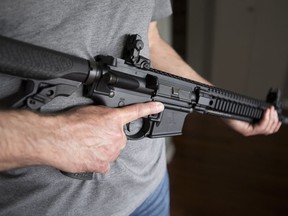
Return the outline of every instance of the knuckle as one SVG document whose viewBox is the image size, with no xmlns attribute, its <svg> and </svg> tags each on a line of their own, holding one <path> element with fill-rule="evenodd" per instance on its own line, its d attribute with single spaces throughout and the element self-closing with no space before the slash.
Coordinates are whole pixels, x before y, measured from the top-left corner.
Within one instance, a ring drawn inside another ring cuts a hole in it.
<svg viewBox="0 0 288 216">
<path fill-rule="evenodd" d="M 97 172 L 103 173 L 103 174 L 108 172 L 110 168 L 110 167 L 109 163 L 105 163 L 99 167 L 99 171 Z"/>
<path fill-rule="evenodd" d="M 264 133 L 265 135 L 269 135 L 273 133 L 273 130 L 271 128 L 270 126 L 270 128 L 266 128 L 265 132 Z"/>
<path fill-rule="evenodd" d="M 253 135 L 253 132 L 251 131 L 247 131 L 243 133 L 243 135 L 244 137 L 248 137 Z"/>
<path fill-rule="evenodd" d="M 120 114 L 120 110 L 119 109 L 107 108 L 106 113 L 105 111 L 105 115 L 106 117 L 114 120 L 119 118 Z"/>
<path fill-rule="evenodd" d="M 246 137 L 250 136 L 250 133 L 247 132 L 242 134 L 244 135 L 242 136 Z"/>
<path fill-rule="evenodd" d="M 121 146 L 118 145 L 118 147 L 117 145 L 113 151 L 112 150 L 109 158 L 109 161 L 113 161 L 117 159 L 119 157 L 121 150 Z"/>
</svg>

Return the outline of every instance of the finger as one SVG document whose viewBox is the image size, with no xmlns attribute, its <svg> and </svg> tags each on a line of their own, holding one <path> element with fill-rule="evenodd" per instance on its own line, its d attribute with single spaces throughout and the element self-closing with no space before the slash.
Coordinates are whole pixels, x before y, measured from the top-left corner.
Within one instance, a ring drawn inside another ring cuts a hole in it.
<svg viewBox="0 0 288 216">
<path fill-rule="evenodd" d="M 278 124 L 275 129 L 274 132 L 274 133 L 278 132 L 282 124 L 281 122 L 278 122 Z"/>
<path fill-rule="evenodd" d="M 108 173 L 110 171 L 111 167 L 112 166 L 108 163 L 104 169 L 103 170 L 102 169 L 103 173 Z"/>
<path fill-rule="evenodd" d="M 262 118 L 259 123 L 254 126 L 254 134 L 260 134 L 258 133 L 266 134 L 267 129 L 269 126 L 270 122 L 270 119 L 271 111 L 269 107 L 268 109 L 266 109 L 262 117 Z"/>
<path fill-rule="evenodd" d="M 272 133 L 273 133 L 275 125 L 275 123 L 278 121 L 276 120 L 277 118 L 275 115 L 275 111 L 274 107 L 270 107 L 269 110 L 269 121 L 267 122 L 266 127 L 264 133 L 264 134 L 268 135 Z"/>
<path fill-rule="evenodd" d="M 104 174 L 110 171 L 111 167 L 112 166 L 108 163 L 106 163 L 100 166 L 95 169 L 95 172 L 102 173 Z"/>
<path fill-rule="evenodd" d="M 274 107 L 271 107 L 270 110 L 269 123 L 268 123 L 266 128 L 266 132 L 267 136 L 269 134 L 275 133 L 274 132 L 278 126 L 279 120 L 278 121 L 278 116 L 277 112 Z"/>
<path fill-rule="evenodd" d="M 271 126 L 270 133 L 274 133 L 277 128 L 278 128 L 279 122 L 278 114 L 274 107 L 273 107 L 272 111 L 272 115 L 271 119 L 272 123 Z"/>
<path fill-rule="evenodd" d="M 125 139 L 120 146 L 120 150 L 122 150 L 126 147 L 127 141 L 127 139 Z M 122 136 L 126 138 L 126 136 L 123 130 L 124 135 Z"/>
<path fill-rule="evenodd" d="M 274 108 L 274 123 L 271 130 L 273 132 L 271 133 L 276 133 L 280 128 L 282 124 L 282 123 L 279 119 L 279 117 L 277 112 Z"/>
<path fill-rule="evenodd" d="M 164 106 L 162 103 L 158 102 L 151 102 L 147 103 L 141 103 L 128 106 L 120 108 L 121 109 L 120 116 L 119 116 L 122 120 L 123 125 L 133 121 L 140 118 L 151 114 L 155 114 L 163 111 L 164 110 Z"/>
</svg>

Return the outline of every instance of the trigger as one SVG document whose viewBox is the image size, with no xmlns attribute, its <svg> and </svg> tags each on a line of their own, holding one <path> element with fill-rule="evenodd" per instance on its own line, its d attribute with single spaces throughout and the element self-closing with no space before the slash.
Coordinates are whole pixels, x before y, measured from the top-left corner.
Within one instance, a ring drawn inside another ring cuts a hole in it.
<svg viewBox="0 0 288 216">
<path fill-rule="evenodd" d="M 138 133 L 141 129 L 143 125 L 143 119 L 139 118 L 141 119 L 138 119 L 134 121 L 130 122 L 126 124 L 124 129 L 125 129 L 126 136 L 127 135 L 133 135 Z"/>
<path fill-rule="evenodd" d="M 130 122 L 125 125 L 125 129 L 130 132 L 131 132 L 131 129 Z"/>
<path fill-rule="evenodd" d="M 160 112 L 160 113 L 148 115 L 150 116 L 148 117 L 151 121 L 156 122 L 157 127 L 160 123 L 163 115 L 163 112 Z"/>
<path fill-rule="evenodd" d="M 132 140 L 135 139 L 139 139 L 143 138 L 147 135 L 150 130 L 150 125 L 151 127 L 150 120 L 151 119 L 145 118 L 142 118 L 138 119 L 129 123 L 125 124 L 124 128 L 124 132 L 128 139 Z"/>
</svg>

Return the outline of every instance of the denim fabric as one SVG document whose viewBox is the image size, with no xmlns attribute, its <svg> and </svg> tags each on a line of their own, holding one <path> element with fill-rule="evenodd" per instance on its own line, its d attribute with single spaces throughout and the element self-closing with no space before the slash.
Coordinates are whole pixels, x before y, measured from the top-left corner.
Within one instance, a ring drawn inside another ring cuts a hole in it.
<svg viewBox="0 0 288 216">
<path fill-rule="evenodd" d="M 167 171 L 163 179 L 159 185 L 153 193 L 129 216 L 169 216 L 170 214 L 170 205 L 169 184 L 169 178 L 168 173 Z"/>
</svg>

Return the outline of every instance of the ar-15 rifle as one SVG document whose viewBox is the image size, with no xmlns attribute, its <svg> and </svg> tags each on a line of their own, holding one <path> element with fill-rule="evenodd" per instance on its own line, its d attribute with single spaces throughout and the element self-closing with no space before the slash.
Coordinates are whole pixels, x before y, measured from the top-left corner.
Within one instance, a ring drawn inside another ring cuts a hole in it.
<svg viewBox="0 0 288 216">
<path fill-rule="evenodd" d="M 263 101 L 248 97 L 229 91 L 173 75 L 151 68 L 150 60 L 141 56 L 140 52 L 144 45 L 139 35 L 129 35 L 124 52 L 124 59 L 100 55 L 95 57 L 95 61 L 91 61 L 78 57 L 0 36 L 0 73 L 18 77 L 24 80 L 23 89 L 16 94 L 1 101 L 1 105 L 17 108 L 24 107 L 37 111 L 44 105 L 48 103 L 58 96 L 69 96 L 79 88 L 83 88 L 84 96 L 92 99 L 97 104 L 101 104 L 110 107 L 119 107 L 142 102 L 159 101 L 165 105 L 165 110 L 160 114 L 148 116 L 142 119 L 142 127 L 137 131 L 130 131 L 130 127 L 126 124 L 125 131 L 128 139 L 137 139 L 145 137 L 153 138 L 178 135 L 182 134 L 182 129 L 186 116 L 193 111 L 227 118 L 231 118 L 253 123 L 258 122 L 266 109 L 270 106 L 274 106 L 277 111 L 280 120 L 287 125 L 288 121 L 282 114 L 280 98 L 280 90 L 271 88 L 267 96 L 267 100 Z M 87 179 L 92 178 L 91 173 L 86 174 L 72 174 L 72 177 Z"/>
</svg>

